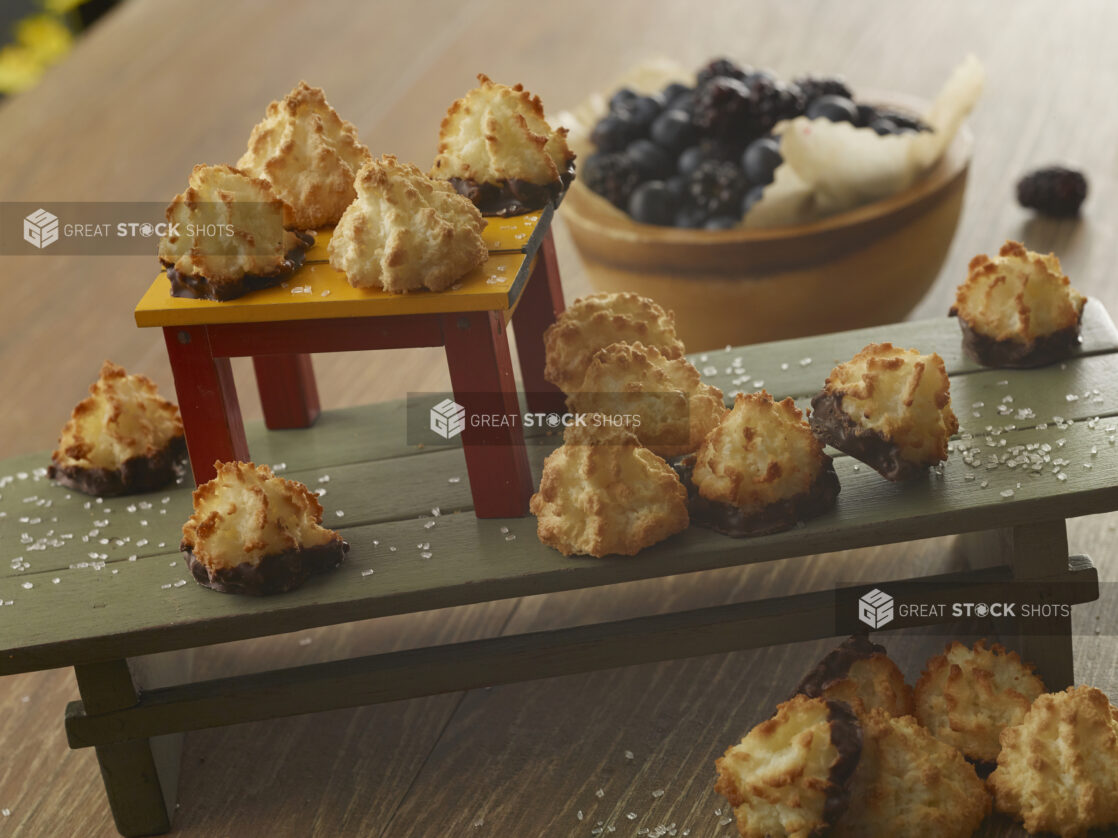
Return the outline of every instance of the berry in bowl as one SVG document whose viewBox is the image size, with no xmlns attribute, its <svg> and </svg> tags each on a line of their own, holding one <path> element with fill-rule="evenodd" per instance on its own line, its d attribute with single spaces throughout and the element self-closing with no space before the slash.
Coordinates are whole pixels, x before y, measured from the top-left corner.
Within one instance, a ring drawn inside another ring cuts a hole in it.
<svg viewBox="0 0 1118 838">
<path fill-rule="evenodd" d="M 898 95 L 856 96 L 841 78 L 805 76 L 790 81 L 719 58 L 691 77 L 665 62 L 640 66 L 608 94 L 594 96 L 560 119 L 571 129 L 570 140 L 581 161 L 581 175 L 566 198 L 563 213 L 593 284 L 604 291 L 637 291 L 673 307 L 688 345 L 709 348 L 851 328 L 901 319 L 920 299 L 936 277 L 954 233 L 962 203 L 972 138 L 962 123 L 981 90 L 982 69 L 973 58 L 960 65 L 933 104 Z"/>
</svg>

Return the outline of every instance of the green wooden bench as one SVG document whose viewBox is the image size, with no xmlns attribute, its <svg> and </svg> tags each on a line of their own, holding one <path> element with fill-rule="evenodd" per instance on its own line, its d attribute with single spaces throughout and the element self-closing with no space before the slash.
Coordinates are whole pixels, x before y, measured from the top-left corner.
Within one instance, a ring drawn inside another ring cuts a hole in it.
<svg viewBox="0 0 1118 838">
<path fill-rule="evenodd" d="M 0 464 L 0 675 L 73 665 L 82 699 L 66 709 L 70 747 L 95 747 L 117 826 L 126 836 L 158 834 L 170 829 L 183 731 L 565 674 L 833 636 L 849 615 L 836 613 L 868 589 L 866 585 L 515 636 L 508 636 L 196 682 L 189 678 L 190 654 L 148 655 L 374 617 L 713 569 L 965 532 L 967 545 L 983 550 L 975 569 L 937 578 L 961 599 L 984 601 L 1009 585 L 1030 581 L 1039 593 L 1061 586 L 1073 602 L 1097 599 L 1097 573 L 1085 557 L 1068 557 L 1065 518 L 1118 509 L 1118 334 L 1105 311 L 1093 300 L 1086 308 L 1082 351 L 1068 363 L 1034 371 L 981 370 L 962 356 L 957 323 L 945 318 L 691 356 L 701 371 L 727 393 L 759 387 L 806 402 L 835 364 L 875 339 L 936 351 L 946 359 L 962 432 L 943 471 L 910 485 L 895 486 L 845 455 L 835 459 L 843 490 L 834 511 L 786 533 L 739 541 L 696 527 L 633 558 L 565 558 L 537 542 L 534 519 L 478 520 L 473 514 L 461 445 L 433 439 L 422 447 L 404 444 L 405 407 L 402 401 L 324 413 L 311 430 L 273 431 L 249 427 L 253 456 L 325 493 L 326 524 L 341 529 L 353 548 L 341 568 L 288 595 L 258 599 L 219 594 L 195 585 L 177 550 L 181 525 L 190 512 L 190 492 L 184 485 L 155 494 L 97 501 L 49 484 L 42 452 Z M 1070 617 L 1056 617 L 1042 634 L 1022 632 L 1017 645 L 1054 690 L 1073 681 Z M 1015 458 L 1017 447 L 1049 457 L 1038 473 L 1029 465 L 986 467 L 990 456 Z M 530 437 L 529 456 L 535 476 L 556 437 Z M 918 580 L 884 585 L 892 595 L 920 598 L 928 586 Z M 974 448 L 982 462 L 967 466 L 961 448 Z"/>
</svg>

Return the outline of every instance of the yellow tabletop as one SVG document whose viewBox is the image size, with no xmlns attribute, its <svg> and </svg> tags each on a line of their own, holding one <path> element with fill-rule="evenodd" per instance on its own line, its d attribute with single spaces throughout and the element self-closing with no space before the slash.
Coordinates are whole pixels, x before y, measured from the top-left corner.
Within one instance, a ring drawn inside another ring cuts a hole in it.
<svg viewBox="0 0 1118 838">
<path fill-rule="evenodd" d="M 446 313 L 465 311 L 512 311 L 532 267 L 523 251 L 539 228 L 550 222 L 550 210 L 509 218 L 489 218 L 483 237 L 489 249 L 489 260 L 441 293 L 424 291 L 402 294 L 350 286 L 344 274 L 328 265 L 327 248 L 332 228 L 317 231 L 315 244 L 306 252 L 306 263 L 278 286 L 254 291 L 229 302 L 173 297 L 165 271 L 158 275 L 135 308 L 135 320 L 139 327 L 150 327 L 278 321 L 308 319 Z"/>
</svg>

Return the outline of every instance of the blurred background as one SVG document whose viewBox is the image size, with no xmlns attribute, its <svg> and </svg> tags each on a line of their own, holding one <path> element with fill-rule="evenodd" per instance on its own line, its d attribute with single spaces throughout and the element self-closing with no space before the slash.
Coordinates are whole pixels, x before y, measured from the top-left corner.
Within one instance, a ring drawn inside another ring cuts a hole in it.
<svg viewBox="0 0 1118 838">
<path fill-rule="evenodd" d="M 0 8 L 0 97 L 13 95 L 34 88 L 49 67 L 62 60 L 73 46 L 74 39 L 79 36 L 116 5 L 121 0 L 7 0 Z"/>
</svg>

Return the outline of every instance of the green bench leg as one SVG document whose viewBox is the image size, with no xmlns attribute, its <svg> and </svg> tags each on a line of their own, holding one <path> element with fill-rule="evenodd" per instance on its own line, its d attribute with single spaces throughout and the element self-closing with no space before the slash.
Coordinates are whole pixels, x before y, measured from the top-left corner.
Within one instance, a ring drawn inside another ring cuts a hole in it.
<svg viewBox="0 0 1118 838">
<path fill-rule="evenodd" d="M 1009 558 L 1015 579 L 1027 580 L 1054 576 L 1067 568 L 1069 555 L 1065 521 L 1061 519 L 1012 527 L 1005 530 Z M 1044 619 L 1045 634 L 1036 634 L 1035 630 L 1019 635 L 1019 646 L 1022 659 L 1033 663 L 1049 691 L 1060 691 L 1074 683 L 1074 672 L 1071 616 Z"/>
<path fill-rule="evenodd" d="M 177 733 L 150 739 L 138 739 L 97 746 L 96 752 L 108 799 L 118 831 L 127 838 L 166 834 L 170 829 L 176 799 L 183 734 Z M 142 667 L 127 660 L 116 660 L 100 663 L 74 666 L 82 702 L 87 714 L 98 714 L 134 706 L 138 702 Z M 189 655 L 178 654 L 178 666 L 189 665 Z"/>
</svg>

